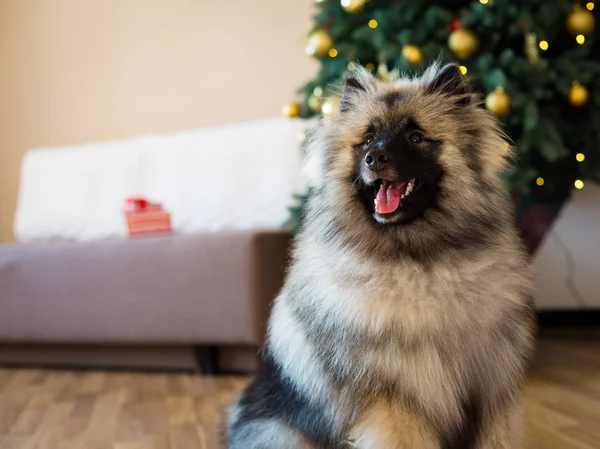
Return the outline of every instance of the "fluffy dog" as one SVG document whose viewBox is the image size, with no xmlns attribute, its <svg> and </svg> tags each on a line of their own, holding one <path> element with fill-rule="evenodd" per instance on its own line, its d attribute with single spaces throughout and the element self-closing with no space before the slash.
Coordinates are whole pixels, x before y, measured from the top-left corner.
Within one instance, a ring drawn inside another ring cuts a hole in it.
<svg viewBox="0 0 600 449">
<path fill-rule="evenodd" d="M 317 159 L 320 173 L 316 178 L 303 229 L 298 235 L 287 280 L 273 308 L 260 371 L 229 412 L 227 435 L 229 449 L 316 449 L 349 447 L 364 449 L 517 449 L 522 425 L 520 399 L 527 363 L 533 349 L 531 321 L 533 312 L 529 267 L 513 223 L 511 203 L 498 176 L 504 165 L 509 149 L 496 123 L 484 109 L 456 65 L 433 65 L 420 77 L 384 85 L 364 70 L 346 79 L 342 88 L 340 114 L 322 126 L 309 154 Z"/>
</svg>

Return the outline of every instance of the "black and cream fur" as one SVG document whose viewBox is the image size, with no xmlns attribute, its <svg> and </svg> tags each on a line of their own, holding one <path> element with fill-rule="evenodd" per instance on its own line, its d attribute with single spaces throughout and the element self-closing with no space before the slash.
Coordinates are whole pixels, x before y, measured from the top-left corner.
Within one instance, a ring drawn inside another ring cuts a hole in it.
<svg viewBox="0 0 600 449">
<path fill-rule="evenodd" d="M 527 362 L 533 350 L 530 270 L 514 227 L 510 201 L 498 176 L 504 165 L 509 148 L 494 120 L 477 103 L 477 98 L 456 65 L 433 66 L 420 77 L 382 84 L 364 69 L 347 79 L 341 91 L 341 112 L 322 126 L 308 153 L 318 170 L 304 226 L 298 236 L 285 286 L 274 303 L 260 371 L 228 413 L 228 449 L 518 449 L 521 433 L 521 393 Z M 395 210 L 382 213 L 382 200 L 388 209 L 396 206 L 400 192 L 404 196 Z"/>
</svg>

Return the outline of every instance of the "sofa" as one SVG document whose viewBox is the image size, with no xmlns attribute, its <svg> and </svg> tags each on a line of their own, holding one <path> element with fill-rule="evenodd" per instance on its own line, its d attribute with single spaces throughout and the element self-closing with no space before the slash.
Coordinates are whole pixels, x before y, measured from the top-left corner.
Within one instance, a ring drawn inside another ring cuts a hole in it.
<svg viewBox="0 0 600 449">
<path fill-rule="evenodd" d="M 283 231 L 224 232 L 208 235 L 159 237 L 134 240 L 110 240 L 98 242 L 7 245 L 0 247 L 0 283 L 1 301 L 0 324 L 0 363 L 39 364 L 59 365 L 63 364 L 182 369 L 200 368 L 224 371 L 248 371 L 254 368 L 257 350 L 262 342 L 270 303 L 282 284 L 291 235 Z M 217 364 L 198 366 L 197 346 L 216 347 Z"/>
<path fill-rule="evenodd" d="M 263 340 L 270 303 L 281 288 L 292 235 L 281 227 L 293 202 L 292 194 L 302 189 L 299 136 L 307 125 L 301 121 L 276 118 L 222 127 L 57 148 L 33 148 L 23 159 L 18 207 L 15 218 L 16 243 L 0 245 L 0 364 L 202 370 L 213 372 L 250 372 L 256 367 L 257 351 Z M 130 238 L 122 211 L 123 199 L 132 195 L 144 196 L 161 204 L 172 215 L 172 234 Z M 219 164 L 205 163 L 218 155 Z"/>
</svg>

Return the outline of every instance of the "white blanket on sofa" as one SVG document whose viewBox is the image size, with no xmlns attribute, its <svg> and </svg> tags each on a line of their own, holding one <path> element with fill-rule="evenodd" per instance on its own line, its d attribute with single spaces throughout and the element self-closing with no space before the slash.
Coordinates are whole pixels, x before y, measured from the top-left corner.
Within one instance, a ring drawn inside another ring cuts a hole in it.
<svg viewBox="0 0 600 449">
<path fill-rule="evenodd" d="M 300 175 L 302 160 L 298 134 L 310 126 L 306 121 L 274 118 L 213 128 L 159 135 L 148 135 L 121 141 L 104 142 L 59 148 L 40 148 L 29 151 L 23 159 L 18 207 L 15 219 L 15 233 L 19 241 L 87 240 L 126 235 L 126 225 L 123 213 L 123 202 L 127 196 L 142 196 L 162 204 L 171 213 L 174 230 L 179 233 L 193 233 L 256 228 L 265 229 L 279 228 L 288 216 L 288 207 L 293 203 L 292 194 L 303 189 Z"/>
</svg>

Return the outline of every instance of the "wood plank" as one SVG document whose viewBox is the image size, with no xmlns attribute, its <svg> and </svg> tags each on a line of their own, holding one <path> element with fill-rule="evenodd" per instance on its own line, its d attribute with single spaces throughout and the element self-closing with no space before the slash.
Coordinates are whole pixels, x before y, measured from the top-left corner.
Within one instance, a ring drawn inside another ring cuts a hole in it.
<svg viewBox="0 0 600 449">
<path fill-rule="evenodd" d="M 0 369 L 0 449 L 221 449 L 221 435 L 225 410 L 250 379 L 242 376 L 216 377 L 212 378 L 189 374 L 168 374 L 84 372 Z M 600 449 L 600 341 L 548 339 L 539 342 L 537 354 L 525 392 L 524 403 L 527 416 L 526 443 L 523 449 Z"/>
</svg>

